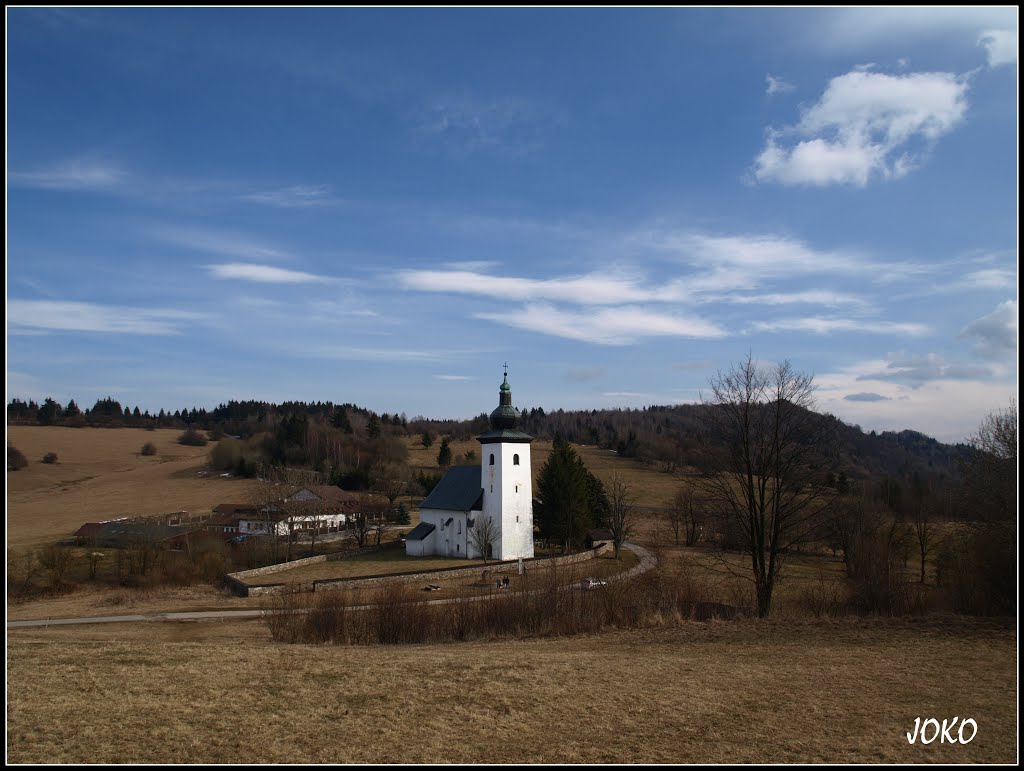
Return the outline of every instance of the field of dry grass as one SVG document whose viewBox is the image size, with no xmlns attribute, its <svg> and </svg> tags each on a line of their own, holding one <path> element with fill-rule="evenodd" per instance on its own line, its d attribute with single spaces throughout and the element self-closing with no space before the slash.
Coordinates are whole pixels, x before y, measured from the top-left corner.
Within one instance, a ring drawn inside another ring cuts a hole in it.
<svg viewBox="0 0 1024 771">
<path fill-rule="evenodd" d="M 147 624 L 16 630 L 8 634 L 8 762 L 105 763 L 663 763 L 907 762 L 991 763 L 1016 761 L 1016 635 L 1010 623 L 958 620 L 845 620 L 839 621 L 758 621 L 691 623 L 660 629 L 635 629 L 571 638 L 363 648 L 274 644 L 262 623 Z M 978 736 L 968 745 L 909 745 L 905 735 L 917 717 L 951 718 L 973 717 Z"/>
<path fill-rule="evenodd" d="M 210 512 L 218 503 L 247 501 L 255 489 L 255 481 L 202 475 L 210 447 L 194 447 L 177 444 L 181 430 L 107 429 L 28 426 L 8 426 L 8 442 L 22 451 L 30 463 L 25 469 L 7 473 L 7 552 L 39 546 L 70 535 L 86 522 L 136 515 L 152 515 L 184 510 L 194 513 Z M 139 450 L 149 441 L 157 447 L 157 455 L 141 456 Z M 45 453 L 53 451 L 60 461 L 52 465 L 39 462 Z"/>
</svg>

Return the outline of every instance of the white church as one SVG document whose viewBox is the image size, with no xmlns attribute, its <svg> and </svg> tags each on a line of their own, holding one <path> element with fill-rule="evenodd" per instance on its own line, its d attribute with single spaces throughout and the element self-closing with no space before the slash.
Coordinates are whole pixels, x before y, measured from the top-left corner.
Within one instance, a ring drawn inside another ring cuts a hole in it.
<svg viewBox="0 0 1024 771">
<path fill-rule="evenodd" d="M 434 489 L 420 504 L 420 523 L 406 537 L 406 553 L 413 556 L 437 555 L 470 559 L 482 557 L 481 542 L 486 544 L 489 559 L 504 560 L 532 558 L 534 554 L 530 444 L 534 438 L 516 429 L 521 414 L 513 406 L 506 368 L 504 380 L 499 389 L 499 406 L 489 415 L 490 430 L 477 438 L 482 448 L 480 466 L 457 466 L 450 468 Z"/>
</svg>

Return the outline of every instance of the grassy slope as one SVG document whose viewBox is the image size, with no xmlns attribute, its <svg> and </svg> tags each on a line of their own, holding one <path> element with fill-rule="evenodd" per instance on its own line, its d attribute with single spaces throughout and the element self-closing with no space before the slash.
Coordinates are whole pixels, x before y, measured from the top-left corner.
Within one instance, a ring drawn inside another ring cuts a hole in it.
<svg viewBox="0 0 1024 771">
<path fill-rule="evenodd" d="M 190 447 L 178 444 L 179 430 L 114 429 L 8 426 L 8 442 L 23 451 L 30 465 L 16 472 L 7 472 L 7 547 L 10 552 L 38 546 L 70 535 L 85 522 L 131 515 L 150 515 L 185 510 L 195 513 L 208 512 L 219 503 L 247 501 L 255 482 L 201 475 L 210 447 Z M 138 455 L 145 442 L 153 442 L 159 451 L 154 457 Z M 51 465 L 40 463 L 44 453 L 57 452 L 59 463 Z"/>
</svg>

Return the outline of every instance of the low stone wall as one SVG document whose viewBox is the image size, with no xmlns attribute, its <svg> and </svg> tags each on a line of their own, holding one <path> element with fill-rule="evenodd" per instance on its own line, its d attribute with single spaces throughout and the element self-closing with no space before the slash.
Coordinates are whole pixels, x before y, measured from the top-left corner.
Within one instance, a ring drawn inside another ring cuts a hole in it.
<svg viewBox="0 0 1024 771">
<path fill-rule="evenodd" d="M 370 546 L 350 551 L 320 555 L 266 566 L 243 571 L 239 571 L 225 575 L 225 580 L 234 591 L 240 592 L 242 596 L 253 596 L 252 589 L 257 587 L 250 587 L 248 580 L 255 577 L 274 574 L 297 567 L 329 561 L 341 560 L 372 552 L 384 548 L 393 548 L 390 542 L 382 547 Z M 273 584 L 268 586 L 284 586 L 284 584 Z"/>
<path fill-rule="evenodd" d="M 326 591 L 372 587 L 391 582 L 415 582 L 433 579 L 442 580 L 465 578 L 481 575 L 485 571 L 491 574 L 513 574 L 518 572 L 518 559 L 468 567 L 442 568 L 414 573 L 386 574 L 354 578 L 318 579 L 311 582 L 248 585 L 234 577 L 242 575 L 238 573 L 225 577 L 235 588 L 249 596 L 261 596 L 279 594 L 288 591 Z M 613 549 L 610 543 L 597 548 L 574 554 L 550 558 L 532 558 L 523 560 L 524 569 L 569 565 L 591 560 Z M 282 563 L 287 566 L 299 565 L 301 561 Z"/>
</svg>

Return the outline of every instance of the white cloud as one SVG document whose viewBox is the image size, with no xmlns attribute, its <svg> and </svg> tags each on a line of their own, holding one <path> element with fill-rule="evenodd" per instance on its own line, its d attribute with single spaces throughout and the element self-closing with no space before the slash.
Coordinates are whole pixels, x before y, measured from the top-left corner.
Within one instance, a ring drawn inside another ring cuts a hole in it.
<svg viewBox="0 0 1024 771">
<path fill-rule="evenodd" d="M 159 227 L 149 230 L 150 234 L 164 241 L 195 250 L 214 254 L 247 259 L 289 259 L 293 256 L 286 251 L 274 246 L 258 242 L 247 236 L 232 232 L 188 227 Z"/>
<path fill-rule="evenodd" d="M 793 91 L 795 87 L 791 84 L 770 74 L 766 74 L 766 79 L 767 85 L 766 94 L 770 96 L 779 93 L 787 93 Z"/>
<path fill-rule="evenodd" d="M 270 266 L 240 263 L 227 263 L 229 264 L 205 265 L 205 269 L 215 278 L 222 279 L 233 279 L 265 283 L 279 283 L 292 284 L 297 283 L 332 282 L 337 280 L 300 271 L 288 270 Z"/>
<path fill-rule="evenodd" d="M 276 346 L 281 353 L 302 358 L 309 358 L 333 360 L 376 361 L 391 363 L 400 361 L 423 362 L 439 361 L 454 353 L 437 350 L 412 350 L 377 348 L 370 348 L 325 344 L 305 344 L 289 341 Z"/>
<path fill-rule="evenodd" d="M 1018 58 L 1018 34 L 1016 29 L 992 29 L 981 33 L 978 43 L 987 49 L 989 67 L 996 67 L 1009 64 L 1017 64 Z"/>
<path fill-rule="evenodd" d="M 672 302 L 685 299 L 688 295 L 681 281 L 670 282 L 654 287 L 644 287 L 634 278 L 599 274 L 549 279 L 533 279 L 492 275 L 466 270 L 402 270 L 397 275 L 398 283 L 404 288 L 422 291 L 469 294 L 515 300 L 552 300 L 570 302 L 582 305 L 610 305 L 648 301 Z"/>
<path fill-rule="evenodd" d="M 436 374 L 432 377 L 436 379 L 446 381 L 470 381 L 478 379 L 472 376 L 443 374 Z"/>
<path fill-rule="evenodd" d="M 975 354 L 987 359 L 1005 359 L 1013 356 L 1017 349 L 1018 335 L 1017 302 L 1011 300 L 1002 303 L 991 313 L 976 320 L 963 329 L 960 336 L 977 338 Z"/>
<path fill-rule="evenodd" d="M 612 392 L 604 392 L 602 395 L 606 397 L 616 397 L 639 398 L 647 398 L 652 395 L 648 393 L 627 391 L 616 391 Z"/>
<path fill-rule="evenodd" d="M 239 199 L 248 202 L 283 208 L 310 208 L 336 206 L 344 204 L 344 200 L 334 197 L 326 185 L 312 186 L 303 186 L 299 185 L 249 193 L 240 195 Z"/>
<path fill-rule="evenodd" d="M 896 75 L 856 70 L 832 79 L 819 101 L 804 110 L 800 121 L 795 127 L 770 132 L 767 144 L 755 162 L 755 176 L 759 181 L 793 185 L 850 184 L 863 187 L 874 178 L 891 179 L 902 177 L 920 163 L 924 155 L 939 138 L 953 130 L 962 120 L 966 112 L 967 80 L 951 73 L 933 72 Z M 786 138 L 792 135 L 799 138 L 787 148 Z"/>
<path fill-rule="evenodd" d="M 8 181 L 12 186 L 67 191 L 110 191 L 123 185 L 128 179 L 128 175 L 117 165 L 89 159 L 79 159 L 45 169 L 25 172 L 9 172 Z"/>
<path fill-rule="evenodd" d="M 926 325 L 909 322 L 893 322 L 856 319 L 847 319 L 808 317 L 754 322 L 753 328 L 758 331 L 773 332 L 786 331 L 807 332 L 815 334 L 829 334 L 837 332 L 865 332 L 879 334 L 897 334 L 917 336 L 928 334 L 929 329 Z"/>
<path fill-rule="evenodd" d="M 770 293 L 755 295 L 727 294 L 703 298 L 707 301 L 721 302 L 745 305 L 754 304 L 769 305 L 806 304 L 822 305 L 832 307 L 847 305 L 860 306 L 867 306 L 868 302 L 862 298 L 826 290 L 807 290 L 807 291 L 788 293 Z"/>
<path fill-rule="evenodd" d="M 13 333 L 47 330 L 67 332 L 91 332 L 148 335 L 180 335 L 182 322 L 204 320 L 206 315 L 171 309 L 157 309 L 111 306 L 72 301 L 28 300 L 10 299 L 7 306 L 9 330 Z"/>
<path fill-rule="evenodd" d="M 603 345 L 627 345 L 641 338 L 657 336 L 673 336 L 695 338 L 718 338 L 727 334 L 719 326 L 707 321 L 651 312 L 635 307 L 608 308 L 589 312 L 566 312 L 545 304 L 530 304 L 518 310 L 500 313 L 477 313 L 476 317 L 535 332 Z"/>
<path fill-rule="evenodd" d="M 509 97 L 489 99 L 465 96 L 437 99 L 426 109 L 418 127 L 421 133 L 441 139 L 454 149 L 462 152 L 490 149 L 518 155 L 531 151 L 540 145 L 540 128 L 545 121 L 531 105 L 523 100 Z"/>
</svg>

